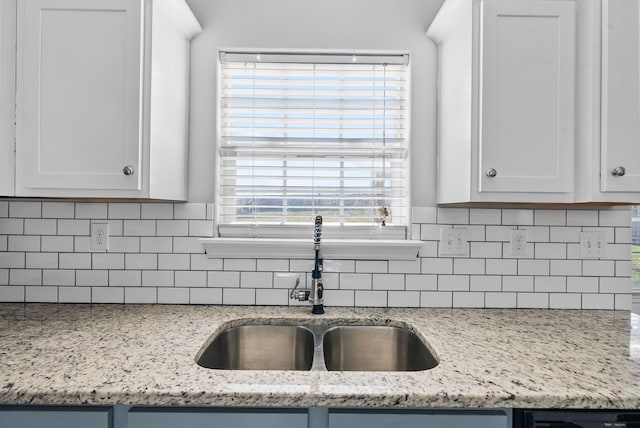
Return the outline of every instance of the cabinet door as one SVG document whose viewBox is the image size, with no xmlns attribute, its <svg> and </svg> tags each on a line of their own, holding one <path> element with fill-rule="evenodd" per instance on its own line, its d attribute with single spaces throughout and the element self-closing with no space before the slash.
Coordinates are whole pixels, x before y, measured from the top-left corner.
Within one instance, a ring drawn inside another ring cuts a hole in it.
<svg viewBox="0 0 640 428">
<path fill-rule="evenodd" d="M 180 428 L 184 427 L 195 428 L 244 428 L 249 427 L 272 428 L 307 428 L 308 414 L 306 410 L 294 410 L 288 411 L 284 410 L 256 409 L 213 410 L 209 409 L 187 409 L 177 410 L 173 409 L 133 408 L 129 414 L 128 421 L 128 428 Z"/>
<path fill-rule="evenodd" d="M 479 192 L 534 192 L 557 193 L 573 192 L 575 61 L 575 4 L 570 0 L 488 0 L 483 3 L 483 17 L 481 51 L 480 126 Z"/>
<path fill-rule="evenodd" d="M 14 164 L 15 100 L 15 24 L 15 3 L 10 1 L 0 1 L 0 196 L 12 196 L 14 192 Z"/>
<path fill-rule="evenodd" d="M 602 101 L 601 170 L 601 191 L 606 192 L 640 192 L 640 33 L 639 29 L 640 13 L 640 3 L 636 0 L 602 0 Z M 613 174 L 614 170 L 619 167 L 624 168 L 624 174 Z"/>
<path fill-rule="evenodd" d="M 18 75 L 16 171 L 17 194 L 34 194 L 31 189 L 119 189 L 134 190 L 140 188 L 140 151 L 141 81 L 142 71 L 141 56 L 142 4 L 140 0 L 18 0 Z M 132 166 L 133 174 L 125 175 L 122 170 L 126 166 Z"/>
<path fill-rule="evenodd" d="M 338 412 L 329 412 L 329 428 L 508 428 L 508 418 L 503 412 L 445 411 L 418 412 L 406 411 L 355 412 L 346 410 Z"/>
<path fill-rule="evenodd" d="M 0 428 L 40 428 L 44 427 L 53 428 L 87 427 L 96 428 L 110 428 L 110 411 L 103 408 L 94 409 L 84 408 L 79 408 L 76 410 L 65 410 L 58 408 L 49 407 L 38 409 L 18 407 L 19 408 L 10 408 L 0 409 Z"/>
</svg>

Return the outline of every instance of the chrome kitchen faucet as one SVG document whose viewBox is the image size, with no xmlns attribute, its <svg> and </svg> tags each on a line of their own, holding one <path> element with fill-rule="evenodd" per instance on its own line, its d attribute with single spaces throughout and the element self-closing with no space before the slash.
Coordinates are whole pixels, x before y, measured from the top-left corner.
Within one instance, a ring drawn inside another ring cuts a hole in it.
<svg viewBox="0 0 640 428">
<path fill-rule="evenodd" d="M 295 285 L 290 294 L 291 299 L 302 301 L 308 301 L 313 305 L 312 310 L 312 314 L 324 314 L 323 284 L 322 280 L 323 260 L 321 254 L 321 245 L 320 245 L 322 233 L 322 216 L 319 215 L 315 217 L 314 234 L 314 246 L 315 258 L 314 267 L 312 273 L 312 282 L 310 290 L 296 290 L 301 280 L 298 278 Z"/>
</svg>

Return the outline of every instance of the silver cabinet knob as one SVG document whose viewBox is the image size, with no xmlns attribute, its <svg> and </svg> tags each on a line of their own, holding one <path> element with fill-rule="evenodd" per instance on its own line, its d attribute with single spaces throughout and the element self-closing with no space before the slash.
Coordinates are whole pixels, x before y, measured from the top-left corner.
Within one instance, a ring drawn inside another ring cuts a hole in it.
<svg viewBox="0 0 640 428">
<path fill-rule="evenodd" d="M 134 174 L 134 170 L 132 166 L 131 166 L 128 165 L 123 168 L 123 174 L 129 176 Z"/>
<path fill-rule="evenodd" d="M 491 178 L 495 177 L 497 174 L 497 170 L 493 168 L 491 168 L 486 171 L 486 175 Z"/>
<path fill-rule="evenodd" d="M 624 176 L 626 172 L 625 168 L 621 166 L 622 167 L 617 167 L 612 170 L 611 172 L 613 176 Z"/>
</svg>

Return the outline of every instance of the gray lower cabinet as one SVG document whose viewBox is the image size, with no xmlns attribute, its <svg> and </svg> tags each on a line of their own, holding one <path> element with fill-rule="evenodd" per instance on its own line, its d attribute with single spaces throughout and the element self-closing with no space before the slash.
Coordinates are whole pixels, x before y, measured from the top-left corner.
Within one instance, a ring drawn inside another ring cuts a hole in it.
<svg viewBox="0 0 640 428">
<path fill-rule="evenodd" d="M 510 428 L 510 416 L 507 412 L 500 410 L 377 410 L 335 410 L 331 409 L 329 413 L 329 428 Z"/>
<path fill-rule="evenodd" d="M 0 406 L 0 428 L 71 428 L 75 427 L 90 428 L 112 428 L 112 409 L 109 407 L 72 407 L 50 406 Z"/>
<path fill-rule="evenodd" d="M 237 428 L 255 427 L 266 428 L 307 428 L 308 422 L 308 414 L 307 409 L 249 409 L 235 408 L 227 409 L 223 408 L 217 409 L 194 408 L 184 409 L 177 408 L 135 407 L 130 410 L 128 417 L 128 428 Z"/>
</svg>

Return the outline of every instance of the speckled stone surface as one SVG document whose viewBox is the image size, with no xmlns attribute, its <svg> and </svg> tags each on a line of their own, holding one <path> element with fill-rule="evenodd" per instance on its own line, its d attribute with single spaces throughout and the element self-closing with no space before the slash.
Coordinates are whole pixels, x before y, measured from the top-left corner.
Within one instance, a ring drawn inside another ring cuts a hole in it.
<svg viewBox="0 0 640 428">
<path fill-rule="evenodd" d="M 0 403 L 193 405 L 198 406 L 341 406 L 593 408 L 640 408 L 640 317 L 626 312 L 602 311 L 381 309 L 328 308 L 324 316 L 311 316 L 306 307 L 255 307 L 120 305 L 75 305 L 1 304 L 0 309 Z M 266 319 L 273 323 L 326 323 L 407 324 L 436 351 L 440 363 L 435 369 L 419 372 L 229 371 L 200 368 L 195 362 L 195 357 L 202 345 L 225 326 Z"/>
</svg>

